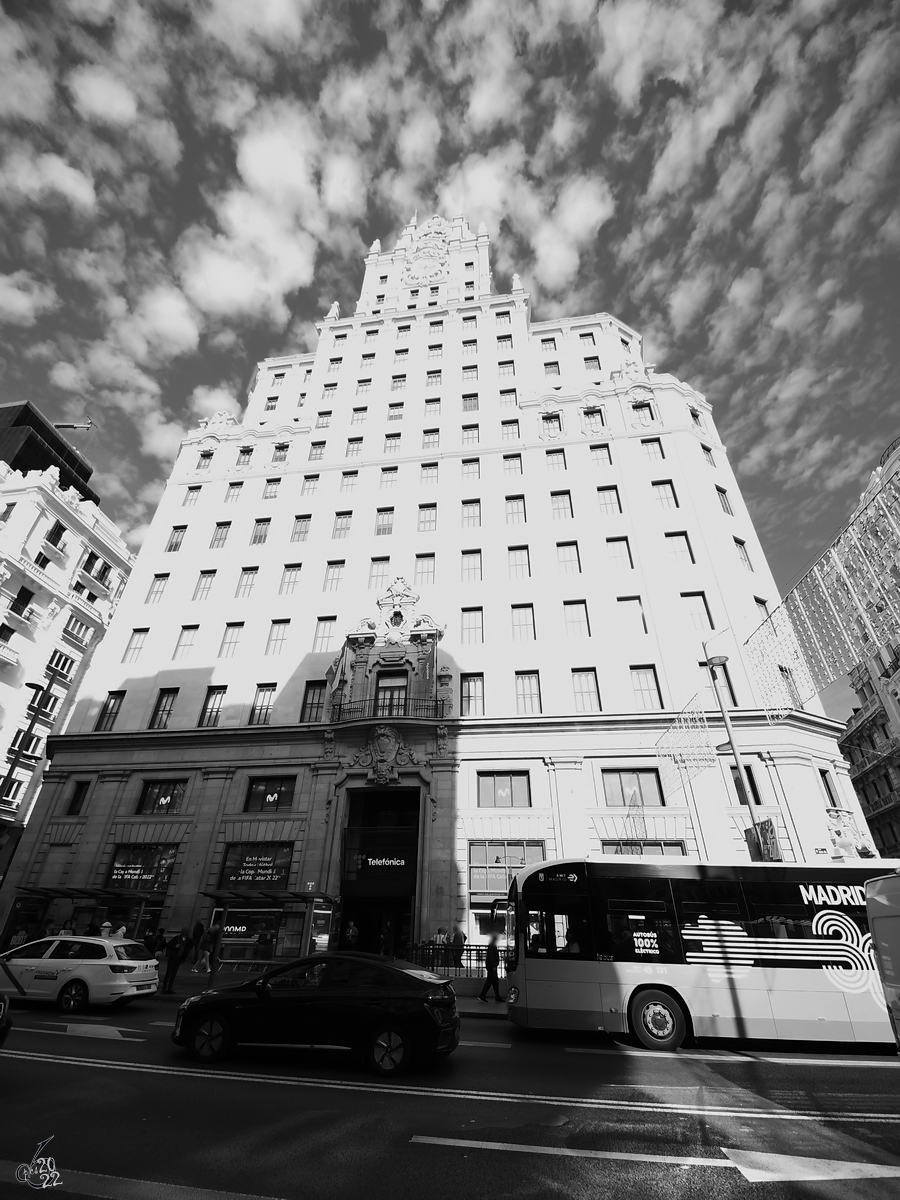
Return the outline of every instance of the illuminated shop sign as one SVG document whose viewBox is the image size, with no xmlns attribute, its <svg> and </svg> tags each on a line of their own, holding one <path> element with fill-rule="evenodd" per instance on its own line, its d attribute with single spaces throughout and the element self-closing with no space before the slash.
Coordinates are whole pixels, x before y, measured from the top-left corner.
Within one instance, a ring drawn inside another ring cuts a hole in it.
<svg viewBox="0 0 900 1200">
<path fill-rule="evenodd" d="M 163 891 L 168 887 L 176 857 L 177 845 L 117 845 L 110 867 L 107 882 L 108 887 L 136 890 Z"/>
<path fill-rule="evenodd" d="M 293 843 L 238 843 L 227 846 L 219 885 L 225 888 L 256 887 L 287 888 L 293 848 Z"/>
</svg>

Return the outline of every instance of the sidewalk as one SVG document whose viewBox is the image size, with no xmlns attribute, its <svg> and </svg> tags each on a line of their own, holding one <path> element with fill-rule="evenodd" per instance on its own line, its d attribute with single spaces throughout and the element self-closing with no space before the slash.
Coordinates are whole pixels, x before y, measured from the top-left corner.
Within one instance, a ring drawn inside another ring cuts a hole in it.
<svg viewBox="0 0 900 1200">
<path fill-rule="evenodd" d="M 199 994 L 208 988 L 209 974 L 192 973 L 188 967 L 182 967 L 176 978 L 173 995 L 159 993 L 145 998 L 160 1004 L 177 1006 L 190 996 Z M 487 1004 L 480 1003 L 475 995 L 461 995 L 457 986 L 457 1008 L 461 1016 L 478 1019 L 507 1020 L 506 1003 L 497 1004 L 492 997 Z M 244 971 L 235 972 L 226 968 L 219 971 L 216 977 L 216 987 L 230 987 L 246 981 L 251 978 L 253 973 Z M 482 981 L 472 979 L 471 983 L 480 987 Z"/>
</svg>

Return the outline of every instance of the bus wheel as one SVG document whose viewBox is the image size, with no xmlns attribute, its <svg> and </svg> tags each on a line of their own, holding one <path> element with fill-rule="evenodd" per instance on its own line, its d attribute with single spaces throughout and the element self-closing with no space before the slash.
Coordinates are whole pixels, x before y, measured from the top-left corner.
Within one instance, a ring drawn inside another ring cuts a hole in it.
<svg viewBox="0 0 900 1200">
<path fill-rule="evenodd" d="M 687 1019 L 681 1004 L 668 993 L 652 989 L 638 991 L 629 1004 L 630 1027 L 645 1047 L 655 1050 L 674 1051 L 683 1043 L 687 1034 Z"/>
</svg>

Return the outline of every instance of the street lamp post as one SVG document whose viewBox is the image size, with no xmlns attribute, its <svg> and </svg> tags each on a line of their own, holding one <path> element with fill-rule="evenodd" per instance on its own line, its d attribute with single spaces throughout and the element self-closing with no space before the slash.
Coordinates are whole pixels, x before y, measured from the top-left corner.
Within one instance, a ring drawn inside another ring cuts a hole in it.
<svg viewBox="0 0 900 1200">
<path fill-rule="evenodd" d="M 734 732 L 722 692 L 717 671 L 717 667 L 724 667 L 729 659 L 724 655 L 709 656 L 706 642 L 703 646 L 724 725 L 728 741 L 744 791 L 757 844 L 761 848 L 754 808 L 753 794 L 750 787 L 749 777 L 735 739 Z"/>
</svg>

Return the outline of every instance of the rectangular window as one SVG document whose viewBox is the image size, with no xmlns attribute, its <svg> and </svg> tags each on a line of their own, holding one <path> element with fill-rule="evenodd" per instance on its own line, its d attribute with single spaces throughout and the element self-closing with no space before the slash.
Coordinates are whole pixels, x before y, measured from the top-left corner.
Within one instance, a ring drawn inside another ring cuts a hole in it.
<svg viewBox="0 0 900 1200">
<path fill-rule="evenodd" d="M 258 577 L 258 567 L 242 568 L 235 594 L 235 598 L 246 598 L 251 595 Z"/>
<path fill-rule="evenodd" d="M 701 592 L 681 593 L 681 597 L 684 603 L 684 610 L 694 629 L 704 633 L 715 628 L 705 593 Z"/>
<path fill-rule="evenodd" d="M 266 397 L 264 408 L 264 412 L 274 412 L 277 407 L 278 398 L 274 396 Z"/>
<path fill-rule="evenodd" d="M 556 352 L 556 341 L 555 337 L 541 338 L 541 348 L 543 354 Z"/>
<path fill-rule="evenodd" d="M 392 376 L 390 391 L 395 392 L 406 390 L 406 376 L 401 374 Z"/>
<path fill-rule="evenodd" d="M 747 806 L 748 802 L 744 782 L 737 767 L 733 765 L 730 768 L 732 782 L 740 804 Z M 762 802 L 752 768 L 745 764 L 744 768 L 752 797 L 754 806 L 761 806 Z"/>
<path fill-rule="evenodd" d="M 684 532 L 665 533 L 666 543 L 672 557 L 675 561 L 683 565 L 693 565 L 695 561 L 688 534 Z"/>
<path fill-rule="evenodd" d="M 185 526 L 177 526 L 172 528 L 165 550 L 167 552 L 177 552 L 180 548 L 182 544 L 187 527 Z"/>
<path fill-rule="evenodd" d="M 244 627 L 244 622 L 238 623 L 227 623 L 225 629 L 221 643 L 218 657 L 223 658 L 229 658 L 234 656 L 239 645 L 242 632 Z"/>
<path fill-rule="evenodd" d="M 828 770 L 820 768 L 819 772 L 823 787 L 830 807 L 840 807 L 836 790 Z"/>
<path fill-rule="evenodd" d="M 330 410 L 323 410 L 318 412 L 315 427 L 318 428 L 329 428 L 331 423 L 332 411 Z"/>
<path fill-rule="evenodd" d="M 658 772 L 654 770 L 603 770 L 602 776 L 605 805 L 613 807 L 662 807 L 664 803 Z"/>
<path fill-rule="evenodd" d="M 208 598 L 216 573 L 215 571 L 204 571 L 199 574 L 192 598 L 195 601 L 203 601 Z"/>
<path fill-rule="evenodd" d="M 388 421 L 397 421 L 402 420 L 404 407 L 403 403 L 397 403 L 388 405 Z"/>
<path fill-rule="evenodd" d="M 525 500 L 524 496 L 507 496 L 505 500 L 506 524 L 517 524 L 526 522 L 526 515 Z"/>
<path fill-rule="evenodd" d="M 516 672 L 516 689 L 517 711 L 519 715 L 541 714 L 541 702 L 539 676 L 539 672 Z"/>
<path fill-rule="evenodd" d="M 436 531 L 437 525 L 437 504 L 419 504 L 417 532 L 427 532 Z"/>
<path fill-rule="evenodd" d="M 225 503 L 235 503 L 240 499 L 243 482 L 230 483 L 226 491 L 225 499 Z"/>
<path fill-rule="evenodd" d="M 328 373 L 337 373 L 342 365 L 342 358 L 338 357 L 329 359 Z"/>
<path fill-rule="evenodd" d="M 602 432 L 605 426 L 605 415 L 602 409 L 598 408 L 586 408 L 584 412 L 585 426 L 588 432 L 596 434 Z"/>
<path fill-rule="evenodd" d="M 542 434 L 545 436 L 558 436 L 562 431 L 561 416 L 557 413 L 550 413 L 542 415 L 541 422 Z"/>
<path fill-rule="evenodd" d="M 632 666 L 630 670 L 634 699 L 637 709 L 646 711 L 662 709 L 663 705 L 658 683 L 656 668 L 652 665 Z"/>
<path fill-rule="evenodd" d="M 567 636 L 571 638 L 586 638 L 591 636 L 588 616 L 587 605 L 585 601 L 568 601 L 563 604 Z"/>
<path fill-rule="evenodd" d="M 596 345 L 593 332 L 586 332 L 579 335 L 580 342 L 583 349 L 587 349 Z"/>
<path fill-rule="evenodd" d="M 480 479 L 480 459 L 470 459 L 462 460 L 462 479 Z"/>
<path fill-rule="evenodd" d="M 600 372 L 600 361 L 598 356 L 588 356 L 583 359 L 585 372 L 596 374 Z"/>
<path fill-rule="evenodd" d="M 510 311 L 498 311 L 495 315 L 495 321 L 497 325 L 510 325 Z"/>
<path fill-rule="evenodd" d="M 399 452 L 401 441 L 401 435 L 397 434 L 386 434 L 384 441 L 384 454 L 394 454 Z"/>
<path fill-rule="evenodd" d="M 606 543 L 609 563 L 614 567 L 632 570 L 634 566 L 628 537 L 606 539 Z"/>
<path fill-rule="evenodd" d="M 665 458 L 661 440 L 657 438 L 651 439 L 643 439 L 641 443 L 646 458 L 650 460 L 661 460 Z"/>
<path fill-rule="evenodd" d="M 393 488 L 396 484 L 398 477 L 398 467 L 382 467 L 380 475 L 380 488 Z"/>
<path fill-rule="evenodd" d="M 572 677 L 575 706 L 576 712 L 600 712 L 601 708 L 596 670 L 592 668 L 586 669 L 572 669 Z"/>
<path fill-rule="evenodd" d="M 353 409 L 351 417 L 351 425 L 357 425 L 365 423 L 367 412 L 367 408 L 363 407 L 358 407 Z"/>
<path fill-rule="evenodd" d="M 477 340 L 466 340 L 462 342 L 462 352 L 463 356 L 474 356 L 477 352 Z"/>
<path fill-rule="evenodd" d="M 288 453 L 289 445 L 288 443 L 279 443 L 274 446 L 271 463 L 282 463 L 286 462 Z"/>
<path fill-rule="evenodd" d="M 319 461 L 323 459 L 326 442 L 314 442 L 310 444 L 309 455 L 308 457 L 309 461 Z"/>
<path fill-rule="evenodd" d="M 431 321 L 429 325 L 430 332 L 432 336 L 437 336 L 443 334 L 443 321 L 441 320 Z"/>
<path fill-rule="evenodd" d="M 591 446 L 591 458 L 594 465 L 603 467 L 611 465 L 611 454 L 609 444 L 599 444 Z"/>
<path fill-rule="evenodd" d="M 478 379 L 478 369 L 477 365 L 469 365 L 462 368 L 462 383 L 467 383 L 476 382 Z M 463 411 L 473 411 L 478 409 L 478 400 L 477 395 L 471 396 L 463 396 Z"/>
<path fill-rule="evenodd" d="M 220 548 L 225 545 L 231 526 L 231 522 L 218 522 L 215 527 L 210 543 L 210 548 Z"/>
<path fill-rule="evenodd" d="M 767 601 L 758 597 L 754 597 L 755 604 L 757 609 L 758 618 L 761 622 L 766 620 L 769 615 Z"/>
<path fill-rule="evenodd" d="M 440 416 L 441 412 L 441 399 L 426 399 L 424 407 L 425 415 L 426 419 L 433 420 Z"/>
<path fill-rule="evenodd" d="M 519 424 L 518 420 L 511 420 L 501 422 L 501 437 L 503 441 L 516 440 L 520 437 L 519 430 Z"/>
<path fill-rule="evenodd" d="M 546 463 L 548 470 L 560 472 L 566 470 L 566 462 L 565 451 L 561 449 L 555 449 L 545 451 Z"/>
<path fill-rule="evenodd" d="M 94 727 L 94 732 L 107 732 L 112 730 L 121 708 L 126 693 L 122 691 L 108 692 Z"/>
<path fill-rule="evenodd" d="M 484 715 L 484 677 L 480 674 L 465 674 L 460 676 L 460 713 L 462 717 L 476 717 Z"/>
<path fill-rule="evenodd" d="M 408 340 L 411 326 L 409 325 L 396 326 L 396 337 L 398 341 Z M 405 353 L 408 351 L 397 351 L 397 353 Z"/>
<path fill-rule="evenodd" d="M 221 718 L 222 707 L 227 689 L 223 686 L 212 686 L 207 688 L 206 694 L 199 718 L 198 727 L 203 728 L 213 728 L 218 726 Z"/>
<path fill-rule="evenodd" d="M 376 536 L 386 536 L 392 534 L 393 529 L 394 511 L 393 507 L 384 509 L 379 509 L 376 514 L 375 533 Z"/>
<path fill-rule="evenodd" d="M 488 808 L 531 807 L 529 776 L 528 771 L 511 773 L 478 773 L 478 808 Z"/>
<path fill-rule="evenodd" d="M 442 376 L 440 370 L 431 370 L 426 373 L 426 385 L 429 389 L 441 387 Z"/>
<path fill-rule="evenodd" d="M 68 802 L 65 813 L 66 816 L 81 816 L 90 786 L 90 781 L 80 780 L 74 783 L 73 790 Z M 6 799 L 10 798 L 7 793 Z"/>
<path fill-rule="evenodd" d="M 544 372 L 545 376 L 551 376 L 555 377 L 560 375 L 560 370 L 559 363 L 555 361 L 549 361 L 544 363 Z"/>
<path fill-rule="evenodd" d="M 201 487 L 199 486 L 187 487 L 184 497 L 182 507 L 193 507 L 199 498 L 201 491 Z"/>
<path fill-rule="evenodd" d="M 207 470 L 210 468 L 213 457 L 213 451 L 205 450 L 200 452 L 196 466 L 196 470 Z"/>
<path fill-rule="evenodd" d="M 479 443 L 479 425 L 462 426 L 462 445 L 473 444 Z"/>
<path fill-rule="evenodd" d="M 734 537 L 734 542 L 738 556 L 744 567 L 749 571 L 753 571 L 753 567 L 744 541 Z"/>
<path fill-rule="evenodd" d="M 262 499 L 273 499 L 277 498 L 281 479 L 269 479 L 265 482 Z"/>
<path fill-rule="evenodd" d="M 137 813 L 145 815 L 169 815 L 180 812 L 182 808 L 187 779 L 174 779 L 172 780 L 148 780 L 144 783 L 137 807 Z"/>
<path fill-rule="evenodd" d="M 581 574 L 580 554 L 577 542 L 557 543 L 558 568 L 561 574 L 568 575 Z"/>
<path fill-rule="evenodd" d="M 502 389 L 500 392 L 500 403 L 501 407 L 517 407 L 517 392 L 515 388 L 510 389 Z"/>
<path fill-rule="evenodd" d="M 719 487 L 715 487 L 722 510 L 728 515 L 734 515 L 732 507 L 726 489 Z"/>
<path fill-rule="evenodd" d="M 461 640 L 463 644 L 483 644 L 483 610 L 479 608 L 469 608 L 461 610 Z"/>
<path fill-rule="evenodd" d="M 514 641 L 535 641 L 535 626 L 533 605 L 529 604 L 511 606 L 512 624 L 512 636 Z"/>
<path fill-rule="evenodd" d="M 438 359 L 442 357 L 442 344 L 430 344 L 428 347 L 428 359 Z"/>
<path fill-rule="evenodd" d="M 148 728 L 152 730 L 164 730 L 168 728 L 169 722 L 179 690 L 178 688 L 165 688 L 158 691 L 157 699 L 152 712 Z"/>
<path fill-rule="evenodd" d="M 531 577 L 529 546 L 516 546 L 508 548 L 508 572 L 509 578 L 527 578 Z"/>
<path fill-rule="evenodd" d="M 480 527 L 481 523 L 481 507 L 480 500 L 467 500 L 462 502 L 462 526 L 468 528 L 473 528 Z"/>
<path fill-rule="evenodd" d="M 513 347 L 512 338 L 511 334 L 497 335 L 497 350 L 498 354 L 511 352 Z"/>
<path fill-rule="evenodd" d="M 64 628 L 64 633 L 78 642 L 83 645 L 88 645 L 92 639 L 93 635 L 93 631 L 89 625 L 72 614 L 68 619 Z M 8 642 L 14 631 L 9 626 L 5 626 L 9 633 L 4 640 Z"/>
<path fill-rule="evenodd" d="M 197 625 L 187 625 L 181 627 L 176 643 L 173 654 L 173 661 L 187 657 L 194 644 L 195 638 L 199 628 Z"/>
<path fill-rule="evenodd" d="M 352 512 L 336 512 L 334 520 L 332 538 L 340 540 L 347 537 L 350 531 L 352 516 Z"/>
<path fill-rule="evenodd" d="M 252 460 L 253 451 L 253 447 L 242 447 L 239 450 L 236 462 L 236 467 L 245 467 L 250 465 Z"/>
<path fill-rule="evenodd" d="M 313 646 L 313 652 L 326 652 L 330 650 L 335 628 L 337 617 L 324 617 L 317 620 Z"/>
<path fill-rule="evenodd" d="M 340 488 L 341 492 L 349 492 L 354 490 L 358 481 L 358 471 L 342 472 Z"/>
<path fill-rule="evenodd" d="M 301 495 L 305 496 L 315 494 L 319 480 L 319 475 L 308 475 L 304 477 L 301 489 Z"/>
<path fill-rule="evenodd" d="M 564 491 L 551 493 L 551 506 L 552 516 L 554 520 L 567 520 L 573 518 L 573 511 L 570 491 Z"/>
<path fill-rule="evenodd" d="M 271 622 L 265 653 L 267 655 L 276 656 L 281 654 L 289 631 L 290 621 L 286 619 L 279 619 Z"/>
<path fill-rule="evenodd" d="M 169 574 L 156 574 L 153 578 L 145 600 L 145 604 L 156 604 L 161 600 L 170 577 Z"/>
<path fill-rule="evenodd" d="M 134 629 L 129 638 L 122 660 L 123 663 L 132 663 L 138 660 L 149 632 L 149 628 Z"/>
<path fill-rule="evenodd" d="M 706 461 L 709 466 L 715 467 L 715 462 L 711 448 L 705 445 L 701 446 L 705 461 Z"/>
<path fill-rule="evenodd" d="M 267 540 L 270 524 L 269 518 L 255 520 L 250 542 L 251 545 L 264 544 Z"/>
<path fill-rule="evenodd" d="M 291 543 L 306 542 L 310 527 L 311 515 L 298 515 L 295 518 L 292 530 Z"/>
<path fill-rule="evenodd" d="M 695 425 L 702 428 L 702 421 L 701 416 L 698 410 L 692 408 L 689 410 L 691 415 L 692 423 Z"/>
<path fill-rule="evenodd" d="M 421 467 L 421 473 L 420 482 L 422 486 L 436 485 L 438 481 L 438 463 L 423 463 Z"/>
<path fill-rule="evenodd" d="M 249 725 L 269 725 L 275 698 L 276 684 L 262 684 L 257 686 L 255 695 L 249 718 Z"/>
<path fill-rule="evenodd" d="M 498 363 L 498 374 L 502 377 L 510 377 L 515 375 L 515 371 L 514 362 L 510 361 L 506 361 Z"/>
<path fill-rule="evenodd" d="M 305 686 L 304 694 L 300 717 L 301 723 L 317 723 L 323 720 L 326 691 L 326 681 L 310 681 Z"/>
<path fill-rule="evenodd" d="M 503 470 L 505 475 L 512 475 L 521 476 L 523 472 L 522 463 L 522 456 L 519 454 L 503 455 Z"/>
<path fill-rule="evenodd" d="M 597 492 L 600 510 L 606 515 L 617 515 L 623 513 L 617 486 L 612 485 L 597 488 Z"/>
<path fill-rule="evenodd" d="M 439 430 L 435 429 L 423 430 L 422 449 L 435 449 L 439 447 Z"/>
<path fill-rule="evenodd" d="M 389 562 L 389 558 L 383 557 L 371 558 L 368 582 L 369 588 L 381 588 L 386 584 Z"/>
<path fill-rule="evenodd" d="M 433 584 L 435 579 L 435 555 L 431 554 L 416 555 L 414 581 L 417 584 Z"/>
<path fill-rule="evenodd" d="M 627 596 L 625 597 L 617 597 L 618 610 L 623 619 L 622 624 L 623 629 L 634 635 L 644 635 L 648 633 L 648 627 L 640 596 Z"/>
<path fill-rule="evenodd" d="M 655 498 L 662 509 L 674 509 L 679 507 L 678 501 L 672 481 L 656 481 L 651 484 Z"/>
<path fill-rule="evenodd" d="M 326 568 L 323 585 L 323 591 L 328 592 L 334 592 L 338 590 L 342 581 L 345 564 L 345 561 L 333 561 L 327 563 Z"/>
<path fill-rule="evenodd" d="M 461 559 L 461 577 L 463 582 L 482 582 L 482 555 L 480 550 L 469 550 L 462 552 Z"/>
</svg>

